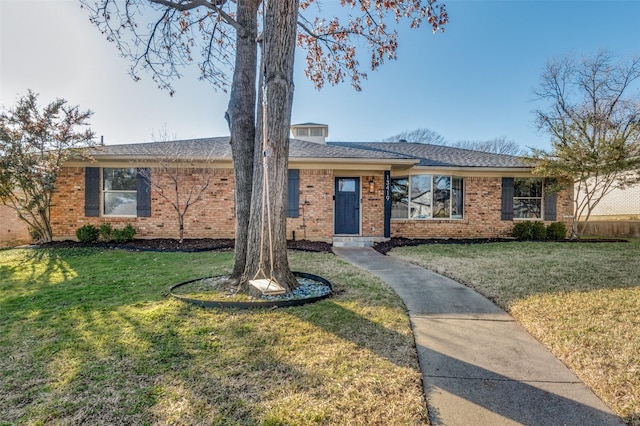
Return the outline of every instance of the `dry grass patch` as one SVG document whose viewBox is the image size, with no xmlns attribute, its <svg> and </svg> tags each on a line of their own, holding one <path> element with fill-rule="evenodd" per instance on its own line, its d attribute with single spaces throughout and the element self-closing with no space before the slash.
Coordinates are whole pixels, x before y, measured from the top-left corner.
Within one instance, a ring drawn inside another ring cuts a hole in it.
<svg viewBox="0 0 640 426">
<path fill-rule="evenodd" d="M 393 249 L 390 254 L 448 276 L 477 290 L 511 313 L 523 326 L 575 372 L 610 407 L 630 425 L 640 426 L 640 239 L 626 243 L 501 243 L 478 245 L 430 245 Z"/>
<path fill-rule="evenodd" d="M 232 253 L 135 253 L 94 249 L 57 249 L 53 250 L 0 250 L 0 424 L 177 424 L 264 425 L 349 424 L 357 425 L 426 424 L 427 420 L 417 356 L 408 318 L 400 299 L 380 281 L 329 254 L 291 253 L 293 269 L 320 275 L 330 280 L 338 294 L 330 299 L 298 308 L 243 311 L 196 308 L 165 296 L 170 285 L 190 279 L 227 273 L 231 265 Z"/>
</svg>

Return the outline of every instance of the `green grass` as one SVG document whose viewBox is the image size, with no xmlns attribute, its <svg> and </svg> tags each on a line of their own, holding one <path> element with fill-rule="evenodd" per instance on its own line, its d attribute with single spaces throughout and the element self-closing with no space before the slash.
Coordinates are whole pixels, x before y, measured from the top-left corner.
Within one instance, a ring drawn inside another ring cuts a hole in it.
<svg viewBox="0 0 640 426">
<path fill-rule="evenodd" d="M 394 249 L 389 254 L 446 275 L 475 289 L 508 311 L 530 332 L 576 373 L 607 404 L 630 425 L 640 426 L 640 239 L 626 243 L 498 243 L 479 245 L 428 245 Z"/>
<path fill-rule="evenodd" d="M 141 253 L 95 249 L 13 250 L 0 250 L 0 424 L 231 424 L 235 425 L 376 424 L 427 424 L 421 380 L 413 337 L 403 303 L 385 284 L 329 254 L 290 253 L 292 268 L 322 276 L 332 281 L 337 296 L 314 304 L 296 308 L 244 311 L 195 308 L 166 296 L 170 286 L 189 279 L 229 273 L 233 253 Z"/>
</svg>

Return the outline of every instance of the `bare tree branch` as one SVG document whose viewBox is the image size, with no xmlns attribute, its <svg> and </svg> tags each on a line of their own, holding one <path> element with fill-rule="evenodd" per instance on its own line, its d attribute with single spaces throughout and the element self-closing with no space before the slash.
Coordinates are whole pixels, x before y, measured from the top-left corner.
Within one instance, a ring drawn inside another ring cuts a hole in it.
<svg viewBox="0 0 640 426">
<path fill-rule="evenodd" d="M 575 58 L 569 57 L 548 62 L 542 74 L 540 84 L 535 93 L 540 101 L 547 102 L 548 108 L 535 111 L 538 127 L 551 135 L 552 151 L 533 150 L 532 157 L 537 163 L 535 172 L 543 176 L 561 177 L 566 184 L 576 188 L 571 236 L 575 238 L 580 236 L 585 226 L 578 227 L 579 219 L 587 222 L 593 209 L 611 190 L 640 182 L 640 177 L 637 173 L 640 163 L 640 95 L 630 92 L 634 82 L 640 79 L 640 58 L 632 58 L 626 61 L 618 61 L 610 52 L 600 51 L 590 57 Z"/>
</svg>

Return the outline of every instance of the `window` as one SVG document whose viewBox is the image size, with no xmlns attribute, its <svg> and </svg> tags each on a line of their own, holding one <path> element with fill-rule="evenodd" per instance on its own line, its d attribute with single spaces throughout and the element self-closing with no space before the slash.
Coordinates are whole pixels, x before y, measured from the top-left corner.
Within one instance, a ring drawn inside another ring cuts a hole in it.
<svg viewBox="0 0 640 426">
<path fill-rule="evenodd" d="M 461 219 L 463 215 L 463 208 L 464 204 L 463 197 L 463 178 L 440 175 L 413 175 L 408 177 L 399 177 L 391 179 L 391 219 L 398 219 Z"/>
<path fill-rule="evenodd" d="M 458 219 L 462 219 L 464 211 L 464 192 L 463 179 L 458 177 L 453 177 L 452 179 L 451 198 L 452 196 L 451 207 L 451 218 Z"/>
<path fill-rule="evenodd" d="M 342 192 L 356 192 L 356 181 L 355 179 L 351 179 L 345 178 L 347 179 L 339 179 L 339 191 Z"/>
<path fill-rule="evenodd" d="M 309 136 L 309 128 L 296 128 L 296 136 L 302 136 L 304 137 Z"/>
<path fill-rule="evenodd" d="M 103 168 L 103 214 L 106 216 L 110 215 L 115 216 L 137 216 L 137 195 L 136 178 L 137 172 L 135 168 Z"/>
<path fill-rule="evenodd" d="M 409 187 L 408 182 L 408 178 L 404 177 L 400 178 L 395 178 L 391 179 L 391 219 L 404 219 L 408 218 L 408 210 L 409 202 L 408 189 Z"/>
<path fill-rule="evenodd" d="M 314 127 L 316 128 L 309 128 L 309 136 L 313 136 L 320 137 L 325 136 L 324 133 L 324 128 L 318 127 Z"/>
<path fill-rule="evenodd" d="M 513 215 L 513 219 L 542 219 L 543 195 L 543 188 L 542 179 L 530 178 L 514 178 Z"/>
<path fill-rule="evenodd" d="M 143 176 L 150 177 L 150 169 L 112 168 L 86 167 L 85 172 L 85 217 L 98 217 L 102 215 L 151 217 L 151 198 L 150 181 Z"/>
</svg>

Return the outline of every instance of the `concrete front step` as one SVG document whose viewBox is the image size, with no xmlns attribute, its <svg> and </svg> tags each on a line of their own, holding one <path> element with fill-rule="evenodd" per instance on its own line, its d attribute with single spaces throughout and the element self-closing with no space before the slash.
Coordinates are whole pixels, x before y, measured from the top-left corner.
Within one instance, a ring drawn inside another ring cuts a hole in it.
<svg viewBox="0 0 640 426">
<path fill-rule="evenodd" d="M 382 237 L 374 237 L 352 236 L 334 236 L 332 240 L 333 247 L 369 247 L 373 246 L 375 242 L 381 242 L 389 239 Z"/>
</svg>

